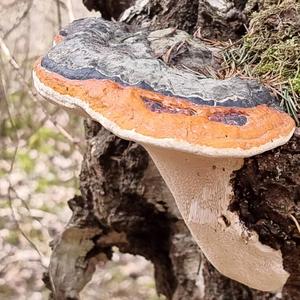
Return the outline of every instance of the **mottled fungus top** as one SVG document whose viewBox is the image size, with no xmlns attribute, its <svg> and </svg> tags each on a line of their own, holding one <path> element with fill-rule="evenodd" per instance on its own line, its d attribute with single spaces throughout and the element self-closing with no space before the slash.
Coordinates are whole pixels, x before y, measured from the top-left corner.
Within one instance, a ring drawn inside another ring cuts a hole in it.
<svg viewBox="0 0 300 300">
<path fill-rule="evenodd" d="M 100 18 L 89 18 L 75 21 L 55 37 L 55 46 L 34 66 L 34 82 L 38 91 L 46 98 L 68 108 L 81 110 L 120 137 L 139 142 L 210 156 L 227 156 L 244 157 L 254 155 L 276 147 L 286 142 L 292 136 L 296 124 L 287 114 L 279 110 L 274 99 L 265 88 L 255 81 L 236 78 L 221 80 L 203 78 L 192 72 L 180 70 L 169 66 L 155 56 L 149 41 L 149 32 L 144 30 L 132 32 L 123 24 L 106 21 Z"/>
</svg>

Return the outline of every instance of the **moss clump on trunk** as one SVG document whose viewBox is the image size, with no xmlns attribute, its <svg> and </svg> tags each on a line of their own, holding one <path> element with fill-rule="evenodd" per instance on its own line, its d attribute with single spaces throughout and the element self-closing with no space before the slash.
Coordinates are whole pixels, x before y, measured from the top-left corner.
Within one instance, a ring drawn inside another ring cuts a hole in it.
<svg viewBox="0 0 300 300">
<path fill-rule="evenodd" d="M 270 88 L 273 92 L 281 101 L 282 106 L 299 122 L 297 113 L 300 107 L 300 2 L 295 0 L 287 0 L 283 1 L 276 1 L 278 4 L 267 3 L 259 12 L 253 13 L 248 32 L 239 42 L 227 48 L 224 54 L 228 69 L 230 68 L 246 76 L 257 78 Z"/>
</svg>

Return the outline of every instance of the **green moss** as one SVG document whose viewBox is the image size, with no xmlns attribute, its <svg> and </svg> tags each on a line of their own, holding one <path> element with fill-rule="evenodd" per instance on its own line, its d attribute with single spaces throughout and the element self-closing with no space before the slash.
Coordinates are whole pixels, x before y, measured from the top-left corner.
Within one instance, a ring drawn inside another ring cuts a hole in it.
<svg viewBox="0 0 300 300">
<path fill-rule="evenodd" d="M 56 141 L 63 140 L 61 135 L 55 131 L 49 128 L 43 127 L 42 127 L 34 133 L 30 138 L 28 144 L 30 149 L 35 149 L 42 153 L 44 153 L 48 155 L 52 154 L 54 151 L 54 143 L 52 144 L 49 143 L 50 140 Z"/>
<path fill-rule="evenodd" d="M 17 157 L 17 162 L 20 167 L 28 174 L 32 172 L 34 169 L 36 165 L 36 163 L 35 159 L 32 159 L 27 151 L 25 152 L 20 152 L 18 153 L 16 159 Z"/>
<path fill-rule="evenodd" d="M 9 234 L 5 239 L 6 242 L 12 245 L 17 246 L 18 246 L 20 241 L 19 238 L 19 233 L 16 231 L 11 230 L 10 229 Z"/>
<path fill-rule="evenodd" d="M 292 80 L 292 84 L 293 88 L 296 93 L 300 94 L 300 77 L 299 75 L 294 79 Z"/>
<path fill-rule="evenodd" d="M 267 62 L 269 63 L 259 65 L 257 68 L 257 73 L 262 75 L 268 73 L 273 72 L 276 68 L 276 64 L 275 64 L 272 62 Z"/>
<path fill-rule="evenodd" d="M 300 1 L 286 0 L 282 1 L 264 1 L 262 8 L 259 12 L 252 15 L 249 31 L 239 43 L 226 50 L 224 54 L 225 60 L 229 68 L 233 66 L 239 73 L 261 80 L 265 85 L 275 92 L 284 107 L 298 122 L 297 115 L 300 105 L 300 81 L 299 77 L 300 67 Z"/>
<path fill-rule="evenodd" d="M 49 179 L 43 178 L 39 178 L 37 181 L 36 192 L 42 193 L 46 191 L 49 186 L 58 185 L 59 183 L 59 181 L 55 179 Z"/>
</svg>

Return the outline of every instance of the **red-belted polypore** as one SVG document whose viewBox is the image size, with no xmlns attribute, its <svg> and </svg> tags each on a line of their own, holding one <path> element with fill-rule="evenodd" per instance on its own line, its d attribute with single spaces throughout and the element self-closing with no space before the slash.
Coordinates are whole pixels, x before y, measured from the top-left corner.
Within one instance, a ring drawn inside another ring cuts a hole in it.
<svg viewBox="0 0 300 300">
<path fill-rule="evenodd" d="M 261 243 L 256 233 L 248 230 L 240 220 L 238 215 L 229 210 L 232 193 L 231 180 L 233 172 L 243 167 L 243 158 L 259 154 L 279 146 L 287 142 L 293 134 L 295 127 L 293 119 L 277 107 L 275 100 L 266 89 L 255 81 L 236 78 L 221 80 L 203 78 L 195 73 L 169 66 L 155 56 L 150 46 L 149 33 L 145 30 L 131 32 L 125 24 L 105 21 L 100 18 L 92 18 L 75 21 L 55 38 L 56 44 L 44 57 L 35 64 L 33 76 L 35 86 L 41 95 L 63 107 L 82 113 L 101 123 L 105 128 L 122 138 L 135 141 L 145 147 L 154 161 L 173 195 L 184 220 L 196 241 L 210 262 L 223 274 L 256 289 L 267 291 L 276 291 L 282 288 L 290 274 L 283 269 L 281 252 Z"/>
</svg>

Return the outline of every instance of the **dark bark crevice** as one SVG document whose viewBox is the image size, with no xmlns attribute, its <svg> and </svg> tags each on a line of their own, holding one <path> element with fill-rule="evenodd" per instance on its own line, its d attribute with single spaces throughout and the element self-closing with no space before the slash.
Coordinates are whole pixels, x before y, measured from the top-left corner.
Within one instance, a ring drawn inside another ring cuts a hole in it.
<svg viewBox="0 0 300 300">
<path fill-rule="evenodd" d="M 245 25 L 248 25 L 249 8 L 245 13 L 247 0 L 235 1 L 224 1 L 224 5 L 219 7 L 212 6 L 209 1 L 203 0 L 195 0 L 191 1 L 183 0 L 179 1 L 173 0 L 165 0 L 163 1 L 149 1 L 144 7 L 140 7 L 136 4 L 130 11 L 126 13 L 122 20 L 128 23 L 148 26 L 152 29 L 159 29 L 169 27 L 173 27 L 184 30 L 192 34 L 197 31 L 197 36 L 208 39 L 229 40 L 227 39 L 235 40 L 240 38 L 245 33 L 246 29 Z"/>
<path fill-rule="evenodd" d="M 151 1 L 147 1 L 144 3 L 140 3 L 137 1 L 135 6 L 134 6 L 128 11 L 123 15 L 122 21 L 123 21 L 129 24 L 141 25 L 146 26 L 153 30 L 170 27 L 172 27 L 186 31 L 192 34 L 195 30 L 197 21 L 197 14 L 198 10 L 199 0 L 162 0 L 164 1 L 156 0 Z"/>
<path fill-rule="evenodd" d="M 101 15 L 104 19 L 109 20 L 115 19 L 116 20 L 118 19 L 122 12 L 132 5 L 134 2 L 134 0 L 87 0 L 83 0 L 83 3 L 89 11 L 93 10 L 101 12 Z"/>
<path fill-rule="evenodd" d="M 170 249 L 171 229 L 172 217 L 165 212 L 158 211 L 153 203 L 147 201 L 144 195 L 147 186 L 141 184 L 145 171 L 148 167 L 148 156 L 143 148 L 134 143 L 119 139 L 101 127 L 97 123 L 89 121 L 87 127 L 88 150 L 82 168 L 80 177 L 82 194 L 102 225 L 119 233 L 123 232 L 126 236 L 127 243 L 115 243 L 119 248 L 121 252 L 141 255 L 153 262 L 155 269 L 155 276 L 157 284 L 157 291 L 171 298 L 176 287 L 176 278 L 173 273 L 169 253 Z"/>
<path fill-rule="evenodd" d="M 248 0 L 229 0 L 222 2 L 215 7 L 208 0 L 152 0 L 146 1 L 122 0 L 115 1 L 107 0 L 83 0 L 84 5 L 90 10 L 94 10 L 99 11 L 104 18 L 109 20 L 114 19 L 118 19 L 125 10 L 129 8 L 121 20 L 129 24 L 146 26 L 153 30 L 170 27 L 172 27 L 187 31 L 192 34 L 196 31 L 200 32 L 200 36 L 203 38 L 223 40 L 235 40 L 240 38 L 245 32 L 248 24 L 249 8 L 245 11 Z"/>
<path fill-rule="evenodd" d="M 89 120 L 86 124 L 88 149 L 81 177 L 82 191 L 83 195 L 88 195 L 89 206 L 104 226 L 126 234 L 128 243 L 117 245 L 124 252 L 142 255 L 153 262 L 155 269 L 155 277 L 158 291 L 167 296 L 167 299 L 230 299 L 234 300 L 245 299 L 263 300 L 268 299 L 278 299 L 275 294 L 260 292 L 249 288 L 222 275 L 210 265 L 201 253 L 183 222 L 168 210 L 168 202 L 173 201 L 172 197 L 147 154 L 141 147 L 133 143 L 121 140 L 108 132 L 95 122 Z M 246 161 L 245 167 L 238 172 L 249 172 L 245 174 L 238 174 L 234 183 L 236 187 L 236 195 L 240 195 L 239 186 L 249 187 L 245 180 L 253 180 L 252 189 L 256 189 L 265 185 L 264 181 L 274 177 L 266 174 L 256 176 L 258 166 L 262 169 L 268 165 L 276 169 L 278 158 L 275 152 L 280 151 L 286 155 L 284 159 L 285 163 L 298 151 L 294 140 L 282 147 Z M 289 178 L 292 173 L 298 174 L 298 156 L 290 160 L 293 168 L 286 168 L 287 173 L 281 172 L 282 178 Z M 295 283 L 287 285 L 284 291 L 285 299 L 298 299 L 290 290 Z M 117 174 L 112 172 L 116 172 L 116 168 L 109 168 L 112 161 L 119 161 Z M 295 235 L 295 226 L 290 219 L 284 219 L 291 228 Z M 204 291 L 199 290 L 199 281 L 202 275 Z M 136 172 L 133 166 L 139 166 L 140 172 Z M 105 193 L 101 192 L 109 181 L 109 188 L 104 188 Z M 297 197 L 298 191 L 293 191 L 293 197 Z M 291 257 L 297 257 L 296 253 L 290 253 Z M 276 204 L 276 201 L 269 201 L 270 205 Z M 249 218 L 256 216 L 254 210 Z M 128 182 L 133 182 L 130 186 L 128 194 Z M 281 198 L 282 194 L 277 193 L 277 197 Z M 233 202 L 232 207 L 236 207 L 237 203 Z M 270 209 L 277 212 L 273 205 Z M 107 147 L 103 145 L 107 143 L 111 145 Z M 111 149 L 104 153 L 103 149 Z M 298 270 L 298 266 L 294 264 L 294 268 Z M 266 205 L 263 209 L 269 209 Z M 120 148 L 120 143 L 124 145 Z M 139 191 L 144 191 L 141 195 Z M 126 164 L 121 162 L 125 160 Z M 297 286 L 294 290 L 298 290 Z"/>
<path fill-rule="evenodd" d="M 248 23 L 248 18 L 244 11 L 245 6 L 248 1 L 234 1 L 234 3 L 230 1 L 226 4 L 229 6 L 223 9 L 225 10 L 219 10 L 209 4 L 205 1 L 200 1 L 198 12 L 198 15 L 196 27 L 198 28 L 199 36 L 202 38 L 218 40 L 236 40 L 242 37 L 242 36 L 246 31 L 246 26 Z"/>
<path fill-rule="evenodd" d="M 231 205 L 231 210 L 238 212 L 242 220 L 248 228 L 257 232 L 261 242 L 277 250 L 281 249 L 283 256 L 284 269 L 290 273 L 287 283 L 283 289 L 283 299 L 300 299 L 300 274 L 299 265 L 294 262 L 299 261 L 300 255 L 300 233 L 297 228 L 295 222 L 300 219 L 299 199 L 300 175 L 300 138 L 294 137 L 290 142 L 281 147 L 260 155 L 245 160 L 245 163 L 242 169 L 236 172 L 233 182 L 235 195 Z"/>
</svg>

